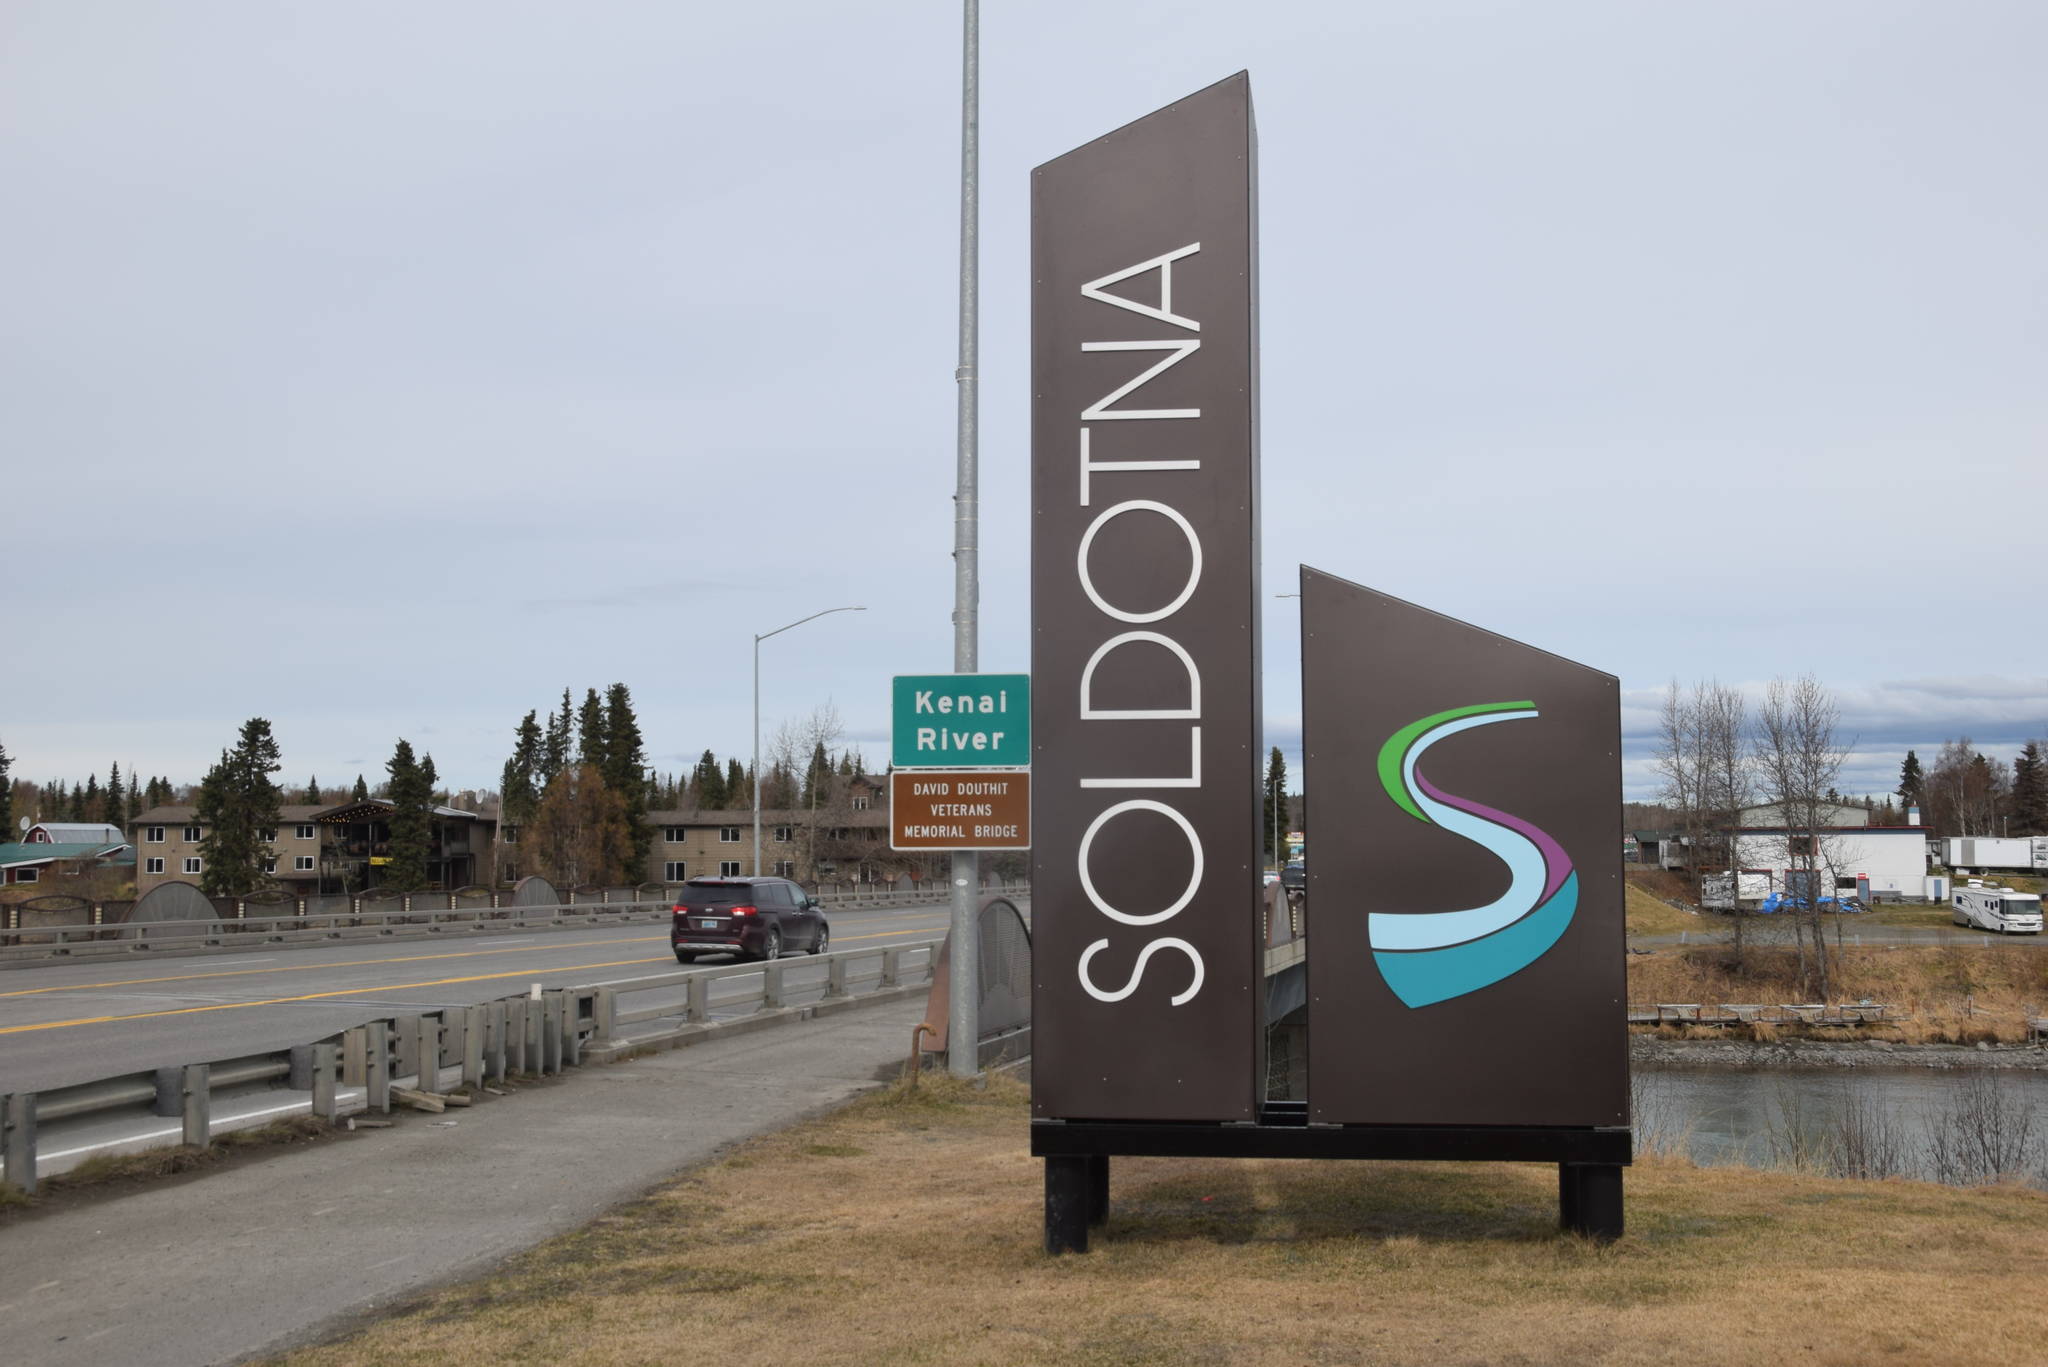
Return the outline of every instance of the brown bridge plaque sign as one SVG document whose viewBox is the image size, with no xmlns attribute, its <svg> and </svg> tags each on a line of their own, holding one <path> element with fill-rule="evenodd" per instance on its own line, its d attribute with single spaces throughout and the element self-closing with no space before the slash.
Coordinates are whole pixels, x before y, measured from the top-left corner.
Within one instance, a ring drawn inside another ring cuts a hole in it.
<svg viewBox="0 0 2048 1367">
<path fill-rule="evenodd" d="M 1309 1101 L 1264 1099 L 1265 956 L 1259 933 L 1260 759 L 1255 151 L 1249 80 L 1242 72 L 1037 168 L 1033 186 L 1032 876 L 1034 897 L 1032 1153 L 1044 1159 L 1047 1251 L 1086 1251 L 1089 1227 L 1107 1217 L 1112 1155 L 1522 1161 L 1558 1164 L 1561 1224 L 1606 1239 L 1622 1233 L 1621 1169 L 1630 1161 L 1618 862 L 1618 702 L 1613 678 L 1328 576 L 1303 570 L 1305 742 L 1316 787 L 1307 910 Z"/>
</svg>

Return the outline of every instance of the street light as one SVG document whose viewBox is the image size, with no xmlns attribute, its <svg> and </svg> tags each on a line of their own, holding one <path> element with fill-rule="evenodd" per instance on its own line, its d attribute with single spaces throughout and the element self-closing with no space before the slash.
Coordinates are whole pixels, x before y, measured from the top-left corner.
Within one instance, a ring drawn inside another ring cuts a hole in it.
<svg viewBox="0 0 2048 1367">
<path fill-rule="evenodd" d="M 760 719 L 759 696 L 759 646 L 762 641 L 822 616 L 837 612 L 865 611 L 865 606 L 849 606 L 823 610 L 768 632 L 754 635 L 753 641 L 753 771 L 751 784 L 752 792 L 753 874 L 759 877 L 761 858 L 761 773 L 759 763 Z"/>
</svg>

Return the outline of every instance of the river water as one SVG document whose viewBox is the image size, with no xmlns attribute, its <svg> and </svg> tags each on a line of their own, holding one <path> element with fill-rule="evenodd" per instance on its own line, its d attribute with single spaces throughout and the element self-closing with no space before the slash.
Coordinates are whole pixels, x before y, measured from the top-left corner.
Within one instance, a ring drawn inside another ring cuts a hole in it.
<svg viewBox="0 0 2048 1367">
<path fill-rule="evenodd" d="M 1638 1148 L 1683 1152 L 1699 1163 L 1794 1167 L 1849 1176 L 1907 1176 L 1967 1183 L 1988 1180 L 1997 1171 L 2048 1186 L 2048 1073 L 2033 1070 L 1905 1069 L 1810 1070 L 1639 1065 L 1634 1069 L 1634 1122 Z"/>
</svg>

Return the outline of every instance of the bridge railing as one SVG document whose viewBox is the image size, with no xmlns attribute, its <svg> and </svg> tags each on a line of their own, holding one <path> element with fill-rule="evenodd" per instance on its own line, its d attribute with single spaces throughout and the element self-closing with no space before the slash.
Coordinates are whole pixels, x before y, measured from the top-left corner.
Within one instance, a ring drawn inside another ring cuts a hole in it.
<svg viewBox="0 0 2048 1367">
<path fill-rule="evenodd" d="M 0 1094 L 0 1176 L 31 1193 L 39 1179 L 93 1156 L 183 1145 L 203 1147 L 222 1134 L 305 1113 L 331 1120 L 366 1111 L 390 1112 L 396 1098 L 433 1109 L 466 1099 L 462 1094 L 522 1075 L 546 1076 L 589 1061 L 606 1061 L 637 1049 L 665 1047 L 741 1022 L 794 1019 L 845 1001 L 918 992 L 930 980 L 938 939 L 771 961 L 706 967 L 504 997 L 466 1006 L 378 1017 L 317 1041 L 264 1053 L 103 1077 L 61 1088 Z M 817 964 L 825 968 L 823 983 L 790 983 L 789 974 Z M 715 986 L 753 978 L 752 990 L 713 997 Z"/>
<path fill-rule="evenodd" d="M 116 957 L 149 952 L 198 951 L 267 945 L 382 938 L 419 938 L 442 935 L 663 920 L 669 915 L 674 902 L 666 896 L 630 902 L 578 902 L 528 906 L 403 906 L 386 909 L 338 909 L 298 914 L 50 926 L 0 932 L 0 964 L 61 958 Z M 951 895 L 944 888 L 924 891 L 824 892 L 817 896 L 828 911 L 945 904 Z"/>
</svg>

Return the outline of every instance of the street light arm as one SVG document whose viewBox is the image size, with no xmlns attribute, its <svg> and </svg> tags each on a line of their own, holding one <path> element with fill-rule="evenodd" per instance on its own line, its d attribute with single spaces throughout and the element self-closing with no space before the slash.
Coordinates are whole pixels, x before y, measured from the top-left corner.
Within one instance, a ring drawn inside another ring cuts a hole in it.
<svg viewBox="0 0 2048 1367">
<path fill-rule="evenodd" d="M 755 635 L 754 639 L 757 643 L 822 616 L 845 611 L 866 611 L 865 606 L 847 606 L 823 610 L 768 632 Z"/>
<path fill-rule="evenodd" d="M 822 616 L 844 611 L 866 611 L 865 606 L 846 606 L 823 610 L 768 632 L 753 636 L 753 755 L 751 777 L 753 856 L 752 873 L 758 877 L 761 872 L 761 798 L 762 776 L 760 769 L 760 643 L 764 640 Z"/>
</svg>

